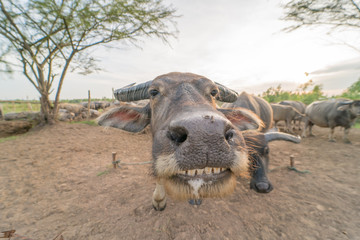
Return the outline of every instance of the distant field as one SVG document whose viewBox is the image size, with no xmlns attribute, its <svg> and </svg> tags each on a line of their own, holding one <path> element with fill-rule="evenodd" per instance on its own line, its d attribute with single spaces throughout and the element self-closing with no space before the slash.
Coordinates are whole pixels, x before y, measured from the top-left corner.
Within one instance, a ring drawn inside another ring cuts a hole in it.
<svg viewBox="0 0 360 240">
<path fill-rule="evenodd" d="M 2 105 L 4 114 L 12 112 L 16 112 L 35 111 L 40 111 L 40 102 L 38 101 L 22 101 L 18 100 L 10 101 L 1 101 L 0 99 L 0 105 Z M 86 102 L 89 100 L 85 99 L 75 99 L 71 100 L 61 100 L 60 102 L 65 103 L 63 102 L 70 103 L 77 103 Z M 111 99 L 92 99 L 92 101 L 111 101 Z"/>
<path fill-rule="evenodd" d="M 36 111 L 34 112 L 40 111 L 40 102 L 38 101 L 21 101 L 17 100 L 11 101 L 3 101 L 3 103 L 0 99 L 0 105 L 2 105 L 4 114 L 12 112 L 19 112 L 32 111 Z M 87 102 L 87 99 L 75 99 L 71 100 L 63 100 L 60 102 L 76 103 Z M 359 118 L 353 127 L 354 128 L 360 129 L 360 120 Z M 92 101 L 106 101 L 110 102 L 113 100 L 109 99 L 92 99 Z"/>
<path fill-rule="evenodd" d="M 25 102 L 16 101 L 12 102 L 0 102 L 0 103 L 2 106 L 4 113 L 4 114 L 12 112 L 16 112 L 35 111 L 40 111 L 40 102 Z"/>
</svg>

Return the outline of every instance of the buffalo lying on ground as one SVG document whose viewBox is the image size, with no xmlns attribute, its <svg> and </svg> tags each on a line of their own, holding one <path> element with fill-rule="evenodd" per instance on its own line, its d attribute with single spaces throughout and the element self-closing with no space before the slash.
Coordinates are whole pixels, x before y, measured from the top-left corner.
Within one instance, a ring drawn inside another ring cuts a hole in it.
<svg viewBox="0 0 360 240">
<path fill-rule="evenodd" d="M 288 134 L 276 132 L 272 132 L 264 133 L 272 127 L 273 117 L 273 111 L 269 103 L 265 100 L 261 98 L 245 92 L 242 92 L 234 103 L 225 103 L 221 106 L 224 108 L 233 108 L 242 107 L 250 110 L 260 117 L 264 124 L 264 128 L 260 132 L 248 131 L 243 132 L 244 139 L 249 150 L 249 159 L 251 164 L 250 175 L 251 175 L 250 188 L 260 193 L 268 193 L 272 191 L 273 187 L 267 176 L 269 160 L 269 148 L 268 143 L 277 140 L 282 140 L 296 143 L 300 143 L 300 138 Z"/>
<path fill-rule="evenodd" d="M 221 106 L 224 108 L 236 108 L 240 107 L 248 109 L 255 113 L 256 115 L 260 117 L 264 124 L 264 128 L 260 132 L 265 132 L 271 128 L 272 127 L 273 117 L 273 111 L 269 103 L 265 100 L 261 98 L 245 92 L 242 92 L 238 97 L 236 101 L 232 103 L 225 103 Z"/>
<path fill-rule="evenodd" d="M 305 112 L 306 116 L 305 120 L 305 124 L 302 135 L 304 137 L 306 137 L 306 131 L 309 127 L 309 134 L 313 137 L 312 130 L 312 126 L 316 125 L 320 127 L 326 127 L 330 128 L 329 141 L 335 142 L 333 135 L 335 127 L 340 126 L 344 127 L 344 137 L 343 139 L 345 143 L 351 143 L 348 138 L 348 134 L 351 127 L 354 123 L 357 117 L 360 116 L 360 100 L 336 99 L 331 99 L 333 100 L 317 101 L 312 103 L 306 108 Z"/>
<path fill-rule="evenodd" d="M 88 110 L 80 104 L 68 103 L 61 103 L 58 105 L 59 109 L 65 109 L 69 112 L 71 112 L 75 114 L 76 115 L 80 114 L 82 112 Z"/>
<path fill-rule="evenodd" d="M 299 101 L 287 100 L 285 100 L 280 102 L 277 104 L 283 105 L 287 105 L 291 106 L 296 109 L 296 110 L 302 114 L 305 114 L 306 105 L 303 103 Z M 296 123 L 297 120 L 298 122 L 298 130 L 301 130 L 301 122 L 302 118 L 298 119 L 293 119 L 293 129 L 295 129 Z"/>
<path fill-rule="evenodd" d="M 90 103 L 90 109 L 98 110 L 100 109 L 104 109 L 110 107 L 110 102 L 104 101 L 95 101 Z M 88 102 L 82 102 L 81 105 L 86 108 L 88 107 Z"/>
<path fill-rule="evenodd" d="M 115 108 L 101 115 L 98 121 L 99 125 L 110 126 L 133 132 L 140 132 L 150 123 L 153 140 L 152 152 L 153 164 L 153 173 L 157 180 L 156 188 L 153 194 L 153 205 L 156 210 L 163 210 L 166 205 L 166 193 L 177 199 L 199 199 L 209 197 L 220 197 L 232 193 L 236 184 L 236 176 L 247 176 L 249 168 L 248 151 L 240 129 L 259 129 L 263 122 L 253 113 L 245 109 L 217 109 L 215 101 L 232 102 L 236 100 L 237 93 L 204 77 L 190 73 L 178 73 L 174 72 L 160 76 L 149 82 L 121 89 L 115 91 L 116 98 L 121 101 L 134 101 L 142 99 L 150 99 L 150 103 L 143 107 L 138 107 L 126 105 Z"/>
<path fill-rule="evenodd" d="M 293 120 L 299 120 L 303 118 L 304 116 L 305 115 L 301 113 L 291 106 L 282 105 L 278 104 L 271 104 L 271 106 L 273 110 L 273 119 L 275 123 L 275 128 L 277 128 L 277 123 L 280 121 L 285 121 L 286 127 L 285 126 L 285 131 L 292 133 L 294 133 L 290 127 L 292 119 Z"/>
</svg>

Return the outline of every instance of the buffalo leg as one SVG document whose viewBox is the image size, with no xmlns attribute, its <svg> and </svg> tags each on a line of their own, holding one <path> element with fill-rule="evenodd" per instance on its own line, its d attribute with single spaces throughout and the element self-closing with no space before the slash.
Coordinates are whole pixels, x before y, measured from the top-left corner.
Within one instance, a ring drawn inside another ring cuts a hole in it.
<svg viewBox="0 0 360 240">
<path fill-rule="evenodd" d="M 304 127 L 302 133 L 302 137 L 305 138 L 306 136 L 306 131 L 308 127 L 309 123 L 309 121 L 307 117 L 305 117 L 304 122 Z"/>
<path fill-rule="evenodd" d="M 314 124 L 307 118 L 309 117 L 305 117 L 304 122 L 304 127 L 302 133 L 302 137 L 305 138 L 306 136 L 306 132 L 308 128 L 309 134 L 309 136 L 313 137 L 316 136 L 312 134 L 312 128 Z"/>
<path fill-rule="evenodd" d="M 309 129 L 309 136 L 311 137 L 315 137 L 315 136 L 312 132 L 312 128 L 314 124 L 313 123 L 309 121 L 308 125 Z"/>
<path fill-rule="evenodd" d="M 330 130 L 329 138 L 329 142 L 335 142 L 337 141 L 333 138 L 334 130 L 335 129 L 333 126 Z"/>
<path fill-rule="evenodd" d="M 156 187 L 153 193 L 152 199 L 152 203 L 155 210 L 160 211 L 164 210 L 166 206 L 166 195 L 164 186 L 160 179 L 156 183 Z"/>
<path fill-rule="evenodd" d="M 351 144 L 351 142 L 348 138 L 348 134 L 350 130 L 350 128 L 344 128 L 344 137 L 343 141 L 344 139 L 344 143 Z"/>
<path fill-rule="evenodd" d="M 293 134 L 294 133 L 292 129 L 291 128 L 291 124 L 292 120 L 290 119 L 286 119 L 286 131 Z"/>
<path fill-rule="evenodd" d="M 302 120 L 300 118 L 298 121 L 298 130 L 302 130 L 301 125 Z"/>
</svg>

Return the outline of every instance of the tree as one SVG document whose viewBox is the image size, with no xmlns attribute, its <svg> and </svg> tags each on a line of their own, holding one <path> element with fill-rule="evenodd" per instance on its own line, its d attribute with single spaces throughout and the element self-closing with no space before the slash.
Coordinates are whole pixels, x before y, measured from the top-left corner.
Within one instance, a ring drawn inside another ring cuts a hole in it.
<svg viewBox="0 0 360 240">
<path fill-rule="evenodd" d="M 279 102 L 283 100 L 291 100 L 300 101 L 306 104 L 309 104 L 317 100 L 324 99 L 325 97 L 323 94 L 321 85 L 314 85 L 314 81 L 310 80 L 309 81 L 303 84 L 299 85 L 296 91 L 294 92 L 290 91 L 286 91 L 281 88 L 281 85 L 278 85 L 277 88 L 271 87 L 269 88 L 259 96 L 260 96 L 266 100 L 271 103 L 274 103 Z M 314 86 L 312 90 L 308 91 L 307 90 L 310 86 Z"/>
<path fill-rule="evenodd" d="M 292 22 L 294 24 L 282 30 L 290 32 L 300 28 L 312 26 L 321 26 L 325 25 L 330 27 L 330 31 L 339 30 L 352 29 L 359 32 L 360 30 L 360 2 L 353 0 L 292 0 L 282 6 L 285 11 L 283 20 Z M 360 46 L 353 46 L 347 43 L 343 43 L 355 49 L 360 52 Z"/>
<path fill-rule="evenodd" d="M 68 68 L 89 73 L 96 68 L 95 60 L 87 54 L 89 49 L 99 45 L 104 45 L 121 40 L 137 46 L 137 41 L 145 37 L 158 37 L 167 43 L 168 37 L 175 37 L 177 32 L 174 20 L 176 11 L 170 6 L 164 6 L 161 0 L 32 0 L 26 1 L 0 0 L 0 41 L 7 45 L 0 48 L 0 65 L 6 63 L 7 68 L 0 68 L 6 70 L 15 62 L 19 62 L 18 66 L 22 68 L 23 73 L 40 94 L 42 119 L 46 123 L 53 123 L 56 118 L 61 90 Z M 53 91 L 52 86 L 54 82 L 58 82 L 53 106 L 49 99 L 49 95 Z"/>
<path fill-rule="evenodd" d="M 341 98 L 342 97 L 353 99 L 359 100 L 360 98 L 360 77 L 359 80 L 354 83 L 345 91 L 341 94 Z"/>
</svg>

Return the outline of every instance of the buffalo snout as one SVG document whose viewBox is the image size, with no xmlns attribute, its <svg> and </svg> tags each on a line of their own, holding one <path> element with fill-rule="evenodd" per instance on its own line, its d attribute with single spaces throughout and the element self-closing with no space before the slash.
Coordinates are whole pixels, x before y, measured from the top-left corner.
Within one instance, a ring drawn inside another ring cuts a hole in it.
<svg viewBox="0 0 360 240">
<path fill-rule="evenodd" d="M 197 140 L 205 141 L 205 143 L 214 142 L 214 140 L 225 142 L 232 145 L 232 142 L 239 134 L 235 127 L 231 123 L 230 121 L 223 117 L 218 115 L 212 115 L 204 114 L 188 117 L 186 116 L 181 118 L 177 118 L 170 123 L 167 133 L 167 137 L 173 142 L 178 145 L 182 144 L 186 141 L 199 141 Z"/>
<path fill-rule="evenodd" d="M 256 192 L 261 193 L 268 193 L 272 191 L 273 190 L 273 186 L 272 186 L 271 182 L 267 181 L 255 182 L 257 181 L 252 181 L 250 185 L 250 188 L 255 190 Z"/>
</svg>

